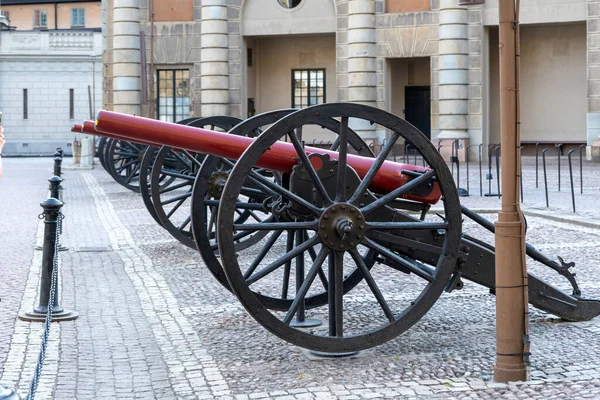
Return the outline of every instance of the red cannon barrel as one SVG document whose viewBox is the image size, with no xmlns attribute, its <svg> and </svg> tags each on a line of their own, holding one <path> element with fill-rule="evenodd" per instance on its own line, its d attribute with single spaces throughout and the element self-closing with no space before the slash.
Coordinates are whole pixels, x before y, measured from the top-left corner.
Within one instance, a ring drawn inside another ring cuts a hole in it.
<svg viewBox="0 0 600 400">
<path fill-rule="evenodd" d="M 98 135 L 119 140 L 123 140 L 145 145 L 160 147 L 162 146 L 162 144 L 149 142 L 142 139 L 134 139 L 127 137 L 120 136 L 115 134 L 104 132 L 100 134 L 95 128 L 95 122 L 88 120 L 84 120 L 82 124 L 74 124 L 71 129 L 72 132 L 89 134 L 92 135 Z"/>
<path fill-rule="evenodd" d="M 203 153 L 234 160 L 239 159 L 243 152 L 250 146 L 254 139 L 235 135 L 129 115 L 108 111 L 100 111 L 97 116 L 96 125 L 96 131 L 101 135 L 106 133 L 130 139 L 136 142 L 141 140 Z M 413 165 L 385 161 L 370 185 L 370 189 L 381 194 L 388 193 L 409 182 L 412 178 L 401 172 L 405 170 L 423 172 L 426 168 Z M 289 174 L 297 163 L 297 154 L 292 144 L 280 141 L 273 144 L 269 150 L 264 153 L 255 166 Z M 348 154 L 347 162 L 362 179 L 374 162 L 372 158 Z M 441 195 L 439 188 L 436 183 L 433 190 L 426 196 L 405 195 L 407 199 L 433 204 L 437 203 Z M 331 159 L 338 159 L 338 153 L 313 147 L 305 147 L 306 154 L 328 154 Z"/>
</svg>

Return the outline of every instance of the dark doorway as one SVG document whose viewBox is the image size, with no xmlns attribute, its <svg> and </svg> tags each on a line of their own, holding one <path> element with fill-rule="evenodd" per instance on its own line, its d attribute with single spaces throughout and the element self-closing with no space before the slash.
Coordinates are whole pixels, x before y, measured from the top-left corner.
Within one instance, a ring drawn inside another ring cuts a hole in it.
<svg viewBox="0 0 600 400">
<path fill-rule="evenodd" d="M 405 119 L 420 130 L 427 138 L 431 139 L 431 115 L 430 92 L 430 86 L 405 86 Z"/>
</svg>

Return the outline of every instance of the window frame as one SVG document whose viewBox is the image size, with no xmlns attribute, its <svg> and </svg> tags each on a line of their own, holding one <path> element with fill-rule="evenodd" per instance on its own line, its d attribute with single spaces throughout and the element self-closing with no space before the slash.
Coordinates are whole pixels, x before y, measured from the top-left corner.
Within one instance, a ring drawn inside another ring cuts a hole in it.
<svg viewBox="0 0 600 400">
<path fill-rule="evenodd" d="M 156 119 L 161 120 L 161 115 L 168 115 L 173 118 L 172 122 L 177 122 L 183 119 L 189 118 L 192 107 L 191 100 L 191 74 L 189 68 L 165 68 L 165 69 L 156 69 Z M 172 84 L 173 94 L 172 99 L 173 103 L 170 110 L 171 114 L 161 114 L 160 110 L 161 106 L 160 97 L 161 72 L 170 74 L 169 80 L 172 80 Z M 187 96 L 178 97 L 176 84 L 177 80 L 177 72 L 183 72 L 187 73 Z M 178 119 L 177 108 L 177 99 L 179 98 L 183 99 L 187 97 L 188 101 L 187 109 L 188 107 L 187 115 L 181 115 L 181 119 Z"/>
<path fill-rule="evenodd" d="M 85 8 L 83 7 L 74 7 L 72 8 L 71 9 L 71 25 L 70 23 L 71 28 L 81 28 L 85 27 Z M 80 21 L 75 21 L 75 14 L 78 14 L 76 19 L 81 19 L 82 24 L 74 24 L 74 22 L 78 22 Z"/>
<path fill-rule="evenodd" d="M 48 23 L 47 10 L 45 9 L 34 9 L 33 12 L 33 29 L 47 29 L 48 27 Z M 36 18 L 37 20 L 39 16 L 39 24 L 36 24 Z M 44 20 L 44 24 L 42 24 L 42 20 Z"/>
<path fill-rule="evenodd" d="M 28 90 L 27 88 L 23 88 L 23 119 L 26 120 L 28 119 Z"/>
<path fill-rule="evenodd" d="M 71 120 L 75 119 L 75 114 L 74 95 L 74 90 L 75 89 L 71 88 L 69 90 L 69 116 Z"/>
<path fill-rule="evenodd" d="M 291 108 L 301 108 L 296 105 L 295 86 L 295 72 L 308 72 L 308 79 L 307 94 L 308 92 L 307 100 L 307 104 L 304 108 L 309 107 L 313 105 L 322 104 L 326 103 L 326 68 L 295 68 L 291 70 Z M 310 93 L 311 85 L 310 87 L 311 75 L 312 72 L 323 72 L 323 98 L 322 103 L 309 104 L 311 98 Z"/>
</svg>

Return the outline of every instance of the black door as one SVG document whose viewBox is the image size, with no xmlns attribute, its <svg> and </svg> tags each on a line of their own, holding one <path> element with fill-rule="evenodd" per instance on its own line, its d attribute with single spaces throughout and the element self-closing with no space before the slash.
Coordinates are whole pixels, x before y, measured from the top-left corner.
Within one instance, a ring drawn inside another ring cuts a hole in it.
<svg viewBox="0 0 600 400">
<path fill-rule="evenodd" d="M 427 138 L 431 139 L 431 115 L 430 92 L 430 86 L 407 86 L 405 89 L 405 119 L 420 130 Z"/>
</svg>

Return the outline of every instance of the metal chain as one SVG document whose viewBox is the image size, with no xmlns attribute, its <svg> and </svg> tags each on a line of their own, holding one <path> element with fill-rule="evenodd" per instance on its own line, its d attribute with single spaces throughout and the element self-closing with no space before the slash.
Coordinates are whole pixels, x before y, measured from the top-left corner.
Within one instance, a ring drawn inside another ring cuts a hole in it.
<svg viewBox="0 0 600 400">
<path fill-rule="evenodd" d="M 26 399 L 29 400 L 34 400 L 41 376 L 46 353 L 52 319 L 52 314 L 58 277 L 58 265 L 59 241 L 60 233 L 62 233 L 62 223 L 63 215 L 60 211 L 57 216 L 57 224 L 55 241 L 54 246 L 53 269 L 52 274 L 49 300 L 46 318 L 42 340 L 33 379 L 31 383 L 29 393 Z"/>
</svg>

